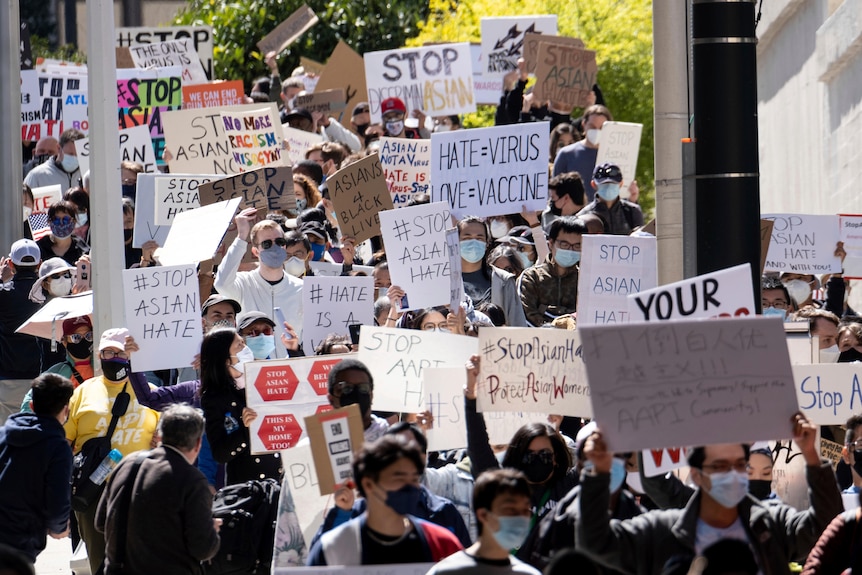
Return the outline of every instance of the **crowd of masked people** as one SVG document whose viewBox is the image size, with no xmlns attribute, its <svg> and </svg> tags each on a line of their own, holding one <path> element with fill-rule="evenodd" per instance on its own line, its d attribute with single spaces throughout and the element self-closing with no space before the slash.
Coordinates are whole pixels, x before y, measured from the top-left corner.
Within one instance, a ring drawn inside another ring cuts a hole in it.
<svg viewBox="0 0 862 575">
<path fill-rule="evenodd" d="M 391 282 L 385 247 L 380 237 L 360 244 L 340 231 L 325 180 L 339 169 L 375 151 L 379 137 L 428 138 L 431 132 L 463 129 L 457 116 L 427 118 L 393 97 L 381 102 L 382 123 L 371 124 L 368 103 L 355 105 L 348 121 L 294 107 L 295 97 L 304 93 L 301 69 L 282 81 L 272 55 L 266 57 L 273 74 L 255 81 L 250 99 L 279 102 L 285 124 L 323 136 L 293 168 L 297 210 L 264 214 L 249 208 L 235 215 L 236 239 L 224 248 L 213 274 L 200 274 L 203 339 L 199 354 L 185 366 L 159 372 L 136 372 L 133 356 L 142 346 L 121 326 L 96 334 L 89 316 L 58 318 L 51 341 L 15 331 L 48 302 L 89 290 L 90 258 L 88 174 L 80 174 L 73 142 L 84 136 L 75 130 L 38 142 L 24 169 L 24 220 L 33 214 L 32 189 L 60 183 L 64 199 L 51 205 L 40 237 L 19 239 L 0 264 L 0 379 L 32 382 L 0 434 L 0 540 L 32 564 L 50 536 L 84 543 L 92 573 L 99 570 L 195 572 L 218 551 L 220 522 L 211 518 L 212 494 L 221 487 L 266 478 L 284 481 L 282 454 L 252 455 L 249 428 L 258 415 L 246 405 L 243 363 L 255 360 L 355 352 L 355 343 L 347 334 L 331 334 L 314 350 L 301 346 L 303 279 L 316 273 L 312 262 L 330 263 L 343 275 L 366 275 L 357 266 L 369 266 L 378 297 L 374 304 L 375 325 L 475 336 L 482 325 L 575 329 L 581 241 L 585 234 L 645 234 L 636 181 L 625 182 L 617 164 L 595 164 L 604 123 L 613 119 L 596 85 L 592 102 L 575 118 L 562 102 L 535 102 L 523 68 L 506 75 L 496 123 L 547 122 L 550 130 L 548 207 L 487 218 L 466 217 L 458 222 L 465 299 L 456 310 L 445 306 L 402 312 L 403 289 Z M 640 454 L 609 452 L 597 424 L 556 414 L 520 428 L 505 444 L 492 444 L 475 393 L 480 359 L 468 361 L 463 410 L 468 446 L 449 452 L 428 452 L 427 434 L 433 415 L 375 411 L 371 370 L 357 359 L 343 359 L 328 373 L 327 398 L 333 408 L 359 405 L 366 443 L 353 460 L 353 482 L 338 489 L 315 537 L 293 555 L 300 564 L 331 565 L 425 562 L 436 572 L 741 573 L 789 573 L 791 564 L 803 565 L 806 573 L 839 573 L 862 561 L 856 512 L 843 513 L 841 489 L 857 494 L 862 486 L 862 416 L 820 433 L 846 446 L 836 474 L 817 449 L 817 428 L 799 413 L 787 425 L 805 462 L 809 507 L 799 511 L 781 502 L 771 488 L 774 456 L 768 445 L 712 445 L 689 449 L 686 482 L 673 474 L 645 478 Z M 846 304 L 850 286 L 839 273 L 826 277 L 787 274 L 763 278 L 763 313 L 808 323 L 821 348 L 821 361 L 856 361 L 862 353 L 862 327 Z M 121 459 L 97 496 L 69 498 L 70 473 L 90 440 L 108 436 Z M 122 210 L 126 268 L 159 266 L 155 242 L 133 247 L 136 184 L 142 165 L 122 163 Z M 274 560 L 297 547 L 275 534 Z M 427 194 L 415 194 L 409 205 L 430 202 Z M 249 247 L 256 263 L 242 261 Z"/>
</svg>

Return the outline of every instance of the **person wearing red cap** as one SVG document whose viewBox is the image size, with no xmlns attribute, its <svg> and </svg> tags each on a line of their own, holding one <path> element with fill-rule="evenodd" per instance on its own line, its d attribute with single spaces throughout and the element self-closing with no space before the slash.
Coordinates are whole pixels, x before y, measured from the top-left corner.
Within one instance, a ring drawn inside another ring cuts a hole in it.
<svg viewBox="0 0 862 575">
<path fill-rule="evenodd" d="M 384 99 L 381 103 L 381 114 L 383 122 L 382 136 L 412 139 L 425 139 L 430 138 L 430 133 L 424 128 L 425 118 L 425 114 L 420 110 L 413 110 L 413 117 L 418 118 L 418 128 L 407 128 L 404 121 L 407 111 L 404 101 L 399 98 L 393 97 Z"/>
</svg>

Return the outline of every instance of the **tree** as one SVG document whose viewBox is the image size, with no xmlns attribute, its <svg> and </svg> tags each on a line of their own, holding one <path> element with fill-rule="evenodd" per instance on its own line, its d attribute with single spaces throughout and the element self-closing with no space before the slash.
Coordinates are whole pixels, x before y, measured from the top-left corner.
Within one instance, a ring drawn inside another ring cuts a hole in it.
<svg viewBox="0 0 862 575">
<path fill-rule="evenodd" d="M 324 63 L 340 39 L 345 41 L 360 54 L 371 51 L 399 48 L 411 37 L 418 33 L 417 23 L 427 16 L 428 6 L 426 0 L 368 0 L 364 2 L 353 2 L 349 0 L 253 0 L 246 2 L 225 3 L 220 0 L 192 0 L 173 22 L 177 25 L 212 25 L 214 32 L 214 73 L 220 79 L 241 79 L 249 87 L 255 77 L 268 73 L 256 43 L 306 2 L 321 20 L 278 57 L 279 67 L 284 78 L 299 64 L 300 55 Z"/>
<path fill-rule="evenodd" d="M 608 106 L 617 120 L 642 123 L 644 127 L 637 169 L 637 177 L 642 193 L 640 202 L 645 213 L 654 207 L 653 95 L 652 4 L 651 0 L 478 0 L 430 0 L 430 12 L 427 19 L 419 25 L 420 33 L 408 42 L 414 46 L 433 41 L 461 42 L 466 41 L 479 42 L 481 38 L 481 17 L 541 14 L 558 14 L 558 34 L 582 39 L 588 48 L 596 51 L 599 68 L 598 79 Z M 464 120 L 466 125 L 473 126 L 494 117 L 485 110 Z"/>
</svg>

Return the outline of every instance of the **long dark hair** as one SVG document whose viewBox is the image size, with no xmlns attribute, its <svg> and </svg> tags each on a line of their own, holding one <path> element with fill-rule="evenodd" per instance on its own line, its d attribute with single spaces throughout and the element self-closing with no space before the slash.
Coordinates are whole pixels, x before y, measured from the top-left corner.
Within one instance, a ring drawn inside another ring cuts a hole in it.
<svg viewBox="0 0 862 575">
<path fill-rule="evenodd" d="M 237 335 L 236 329 L 228 327 L 220 327 L 214 329 L 204 336 L 201 346 L 201 381 L 200 392 L 201 396 L 209 389 L 217 390 L 234 388 L 233 378 L 228 369 L 227 363 L 231 354 L 230 349 L 234 342 Z"/>
<path fill-rule="evenodd" d="M 459 221 L 457 225 L 459 236 L 466 226 L 470 224 L 477 224 L 482 225 L 485 231 L 486 250 L 484 255 L 487 256 L 492 244 L 492 240 L 489 227 L 486 221 L 476 216 L 467 216 Z M 483 276 L 490 281 L 492 276 L 491 266 L 487 263 L 487 257 L 484 256 L 481 261 L 481 268 Z"/>
<path fill-rule="evenodd" d="M 554 471 L 548 483 L 562 479 L 572 465 L 571 455 L 565 442 L 560 435 L 550 424 L 535 422 L 523 426 L 515 433 L 511 440 L 502 462 L 502 467 L 514 468 L 523 471 L 525 466 L 523 459 L 532 440 L 538 437 L 548 437 L 550 441 L 554 455 Z"/>
</svg>

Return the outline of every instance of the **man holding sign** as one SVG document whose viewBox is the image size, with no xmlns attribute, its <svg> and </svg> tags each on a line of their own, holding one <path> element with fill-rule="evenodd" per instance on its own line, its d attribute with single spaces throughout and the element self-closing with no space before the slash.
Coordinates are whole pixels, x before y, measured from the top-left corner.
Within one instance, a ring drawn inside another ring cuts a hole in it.
<svg viewBox="0 0 862 575">
<path fill-rule="evenodd" d="M 666 561 L 674 555 L 699 553 L 719 539 L 730 538 L 742 540 L 750 546 L 763 573 L 788 573 L 787 562 L 804 560 L 818 536 L 843 509 L 830 462 L 821 459 L 816 444 L 817 428 L 798 412 L 792 419 L 792 432 L 807 465 L 806 472 L 812 504 L 808 510 L 799 511 L 780 503 L 764 505 L 748 496 L 748 444 L 719 444 L 693 448 L 688 457 L 692 480 L 699 489 L 683 510 L 653 511 L 626 521 L 610 520 L 608 513 L 610 472 L 613 458 L 599 429 L 587 438 L 583 454 L 594 467 L 582 475 L 580 505 L 576 526 L 576 538 L 579 549 L 607 567 L 627 573 L 661 573 Z"/>
<path fill-rule="evenodd" d="M 639 206 L 633 202 L 620 198 L 620 192 L 622 185 L 622 172 L 617 164 L 605 163 L 596 167 L 592 176 L 591 186 L 595 192 L 595 198 L 579 212 L 578 216 L 590 214 L 595 214 L 602 218 L 607 233 L 617 235 L 627 235 L 636 228 L 643 226 L 644 222 L 643 215 Z"/>
</svg>

